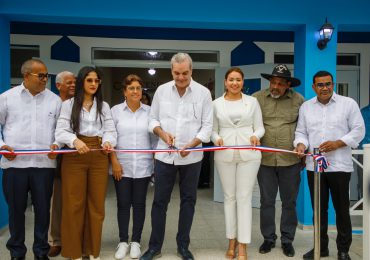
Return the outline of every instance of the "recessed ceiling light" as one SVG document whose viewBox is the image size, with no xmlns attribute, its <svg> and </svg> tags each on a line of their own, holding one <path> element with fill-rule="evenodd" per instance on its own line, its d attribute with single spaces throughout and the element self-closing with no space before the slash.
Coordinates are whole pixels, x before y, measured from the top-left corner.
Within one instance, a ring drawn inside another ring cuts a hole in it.
<svg viewBox="0 0 370 260">
<path fill-rule="evenodd" d="M 149 74 L 153 76 L 154 75 L 156 74 L 156 70 L 154 68 L 150 68 L 148 71 Z"/>
</svg>

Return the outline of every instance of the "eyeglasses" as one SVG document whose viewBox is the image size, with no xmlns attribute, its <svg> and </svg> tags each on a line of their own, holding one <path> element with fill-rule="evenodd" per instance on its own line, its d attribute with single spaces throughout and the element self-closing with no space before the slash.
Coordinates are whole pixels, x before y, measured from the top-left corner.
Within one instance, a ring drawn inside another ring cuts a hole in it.
<svg viewBox="0 0 370 260">
<path fill-rule="evenodd" d="M 87 77 L 86 82 L 87 82 L 91 84 L 91 83 L 100 84 L 101 84 L 102 80 L 97 78 L 96 79 L 88 78 Z"/>
<path fill-rule="evenodd" d="M 37 73 L 31 73 L 31 72 L 28 74 L 35 76 L 37 76 L 40 81 L 44 79 L 45 77 L 46 79 L 50 76 L 49 75 L 48 73 L 41 73 L 35 74 Z"/>
<path fill-rule="evenodd" d="M 327 82 L 323 83 L 318 83 L 317 82 L 316 87 L 321 88 L 325 88 L 323 87 L 331 88 L 329 87 L 333 86 L 334 83 L 332 82 Z"/>
<path fill-rule="evenodd" d="M 135 87 L 133 86 L 129 86 L 128 85 L 127 90 L 132 91 L 136 90 L 137 91 L 142 91 L 142 87 L 140 86 Z"/>
</svg>

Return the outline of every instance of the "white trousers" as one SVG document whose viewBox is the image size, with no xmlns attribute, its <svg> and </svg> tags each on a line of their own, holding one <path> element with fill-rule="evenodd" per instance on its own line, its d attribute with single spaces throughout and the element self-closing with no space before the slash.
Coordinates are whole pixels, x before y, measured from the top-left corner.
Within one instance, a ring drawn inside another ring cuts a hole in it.
<svg viewBox="0 0 370 260">
<path fill-rule="evenodd" d="M 257 175 L 260 165 L 260 160 L 241 161 L 239 153 L 235 153 L 233 162 L 227 162 L 215 161 L 216 167 L 219 174 L 224 194 L 224 206 L 226 230 L 226 238 L 231 239 L 236 239 L 241 243 L 251 243 L 252 212 L 252 194 L 255 183 L 256 183 Z"/>
</svg>

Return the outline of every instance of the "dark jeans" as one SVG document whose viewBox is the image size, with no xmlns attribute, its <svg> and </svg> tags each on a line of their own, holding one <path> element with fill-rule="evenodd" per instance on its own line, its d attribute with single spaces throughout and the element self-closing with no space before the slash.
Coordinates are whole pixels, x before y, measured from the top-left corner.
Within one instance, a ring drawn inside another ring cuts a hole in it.
<svg viewBox="0 0 370 260">
<path fill-rule="evenodd" d="M 351 172 L 327 172 L 321 174 L 320 201 L 321 205 L 320 214 L 321 212 L 320 241 L 321 249 L 328 248 L 329 239 L 327 234 L 328 226 L 328 214 L 329 192 L 331 195 L 336 215 L 337 237 L 336 242 L 338 251 L 343 252 L 348 252 L 352 241 L 352 229 L 349 211 L 350 204 L 349 199 L 349 184 L 351 176 Z M 308 175 L 308 182 L 310 191 L 312 207 L 314 208 L 314 172 L 310 171 L 307 171 Z"/>
<path fill-rule="evenodd" d="M 128 231 L 130 218 L 130 214 L 131 206 L 133 209 L 133 218 L 132 241 L 140 243 L 143 228 L 145 219 L 146 203 L 146 199 L 148 184 L 151 177 L 139 178 L 136 179 L 124 177 L 119 181 L 114 180 L 116 192 L 117 200 L 117 217 L 118 221 L 120 242 L 128 242 Z"/>
<path fill-rule="evenodd" d="M 181 201 L 178 225 L 178 231 L 176 239 L 178 247 L 188 248 L 190 241 L 190 233 L 195 209 L 197 188 L 201 165 L 201 162 L 185 165 L 173 165 L 164 163 L 156 159 L 155 166 L 155 191 L 151 214 L 152 230 L 149 244 L 149 248 L 158 251 L 162 248 L 165 233 L 166 215 L 168 204 L 170 200 L 172 191 L 176 180 L 177 172 L 179 172 L 179 177 L 180 197 Z"/>
<path fill-rule="evenodd" d="M 280 223 L 281 239 L 281 243 L 293 243 L 298 222 L 296 210 L 296 201 L 299 189 L 300 179 L 301 163 L 290 166 L 280 166 L 276 167 L 261 165 L 257 176 L 260 189 L 260 200 L 261 204 L 260 213 L 260 229 L 264 239 L 273 242 L 277 239 L 275 220 L 275 203 L 278 190 L 279 190 L 282 203 L 282 211 Z"/>
<path fill-rule="evenodd" d="M 25 245 L 25 212 L 27 207 L 28 193 L 30 190 L 35 217 L 34 230 L 34 236 L 33 251 L 35 255 L 40 256 L 47 255 L 49 249 L 48 238 L 48 234 L 50 211 L 50 203 L 53 187 L 53 182 L 55 171 L 53 168 L 9 168 L 3 170 L 3 190 L 6 201 L 8 205 L 9 219 L 9 225 L 10 237 L 6 245 L 12 257 L 22 257 L 26 255 L 27 249 Z"/>
</svg>

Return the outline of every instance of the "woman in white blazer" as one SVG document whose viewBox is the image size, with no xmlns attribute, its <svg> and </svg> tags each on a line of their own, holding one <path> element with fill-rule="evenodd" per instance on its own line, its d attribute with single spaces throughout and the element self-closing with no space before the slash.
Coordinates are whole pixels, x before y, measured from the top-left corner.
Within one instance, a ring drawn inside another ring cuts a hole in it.
<svg viewBox="0 0 370 260">
<path fill-rule="evenodd" d="M 238 260 L 247 259 L 246 247 L 251 240 L 252 212 L 252 192 L 257 178 L 257 174 L 261 160 L 261 152 L 250 150 L 225 150 L 215 152 L 215 163 L 221 182 L 224 194 L 224 205 L 226 229 L 226 236 L 229 240 L 229 247 L 226 253 L 226 257 L 232 259 L 236 257 L 236 249 L 238 246 Z M 242 92 L 244 80 L 244 74 L 239 68 L 233 67 L 226 72 L 224 82 L 226 89 L 224 95 L 213 101 L 214 115 L 214 120 L 212 136 L 212 141 L 218 146 L 251 145 L 255 146 L 260 145 L 260 141 L 265 131 L 263 125 L 261 109 L 256 98 L 243 94 Z"/>
</svg>

